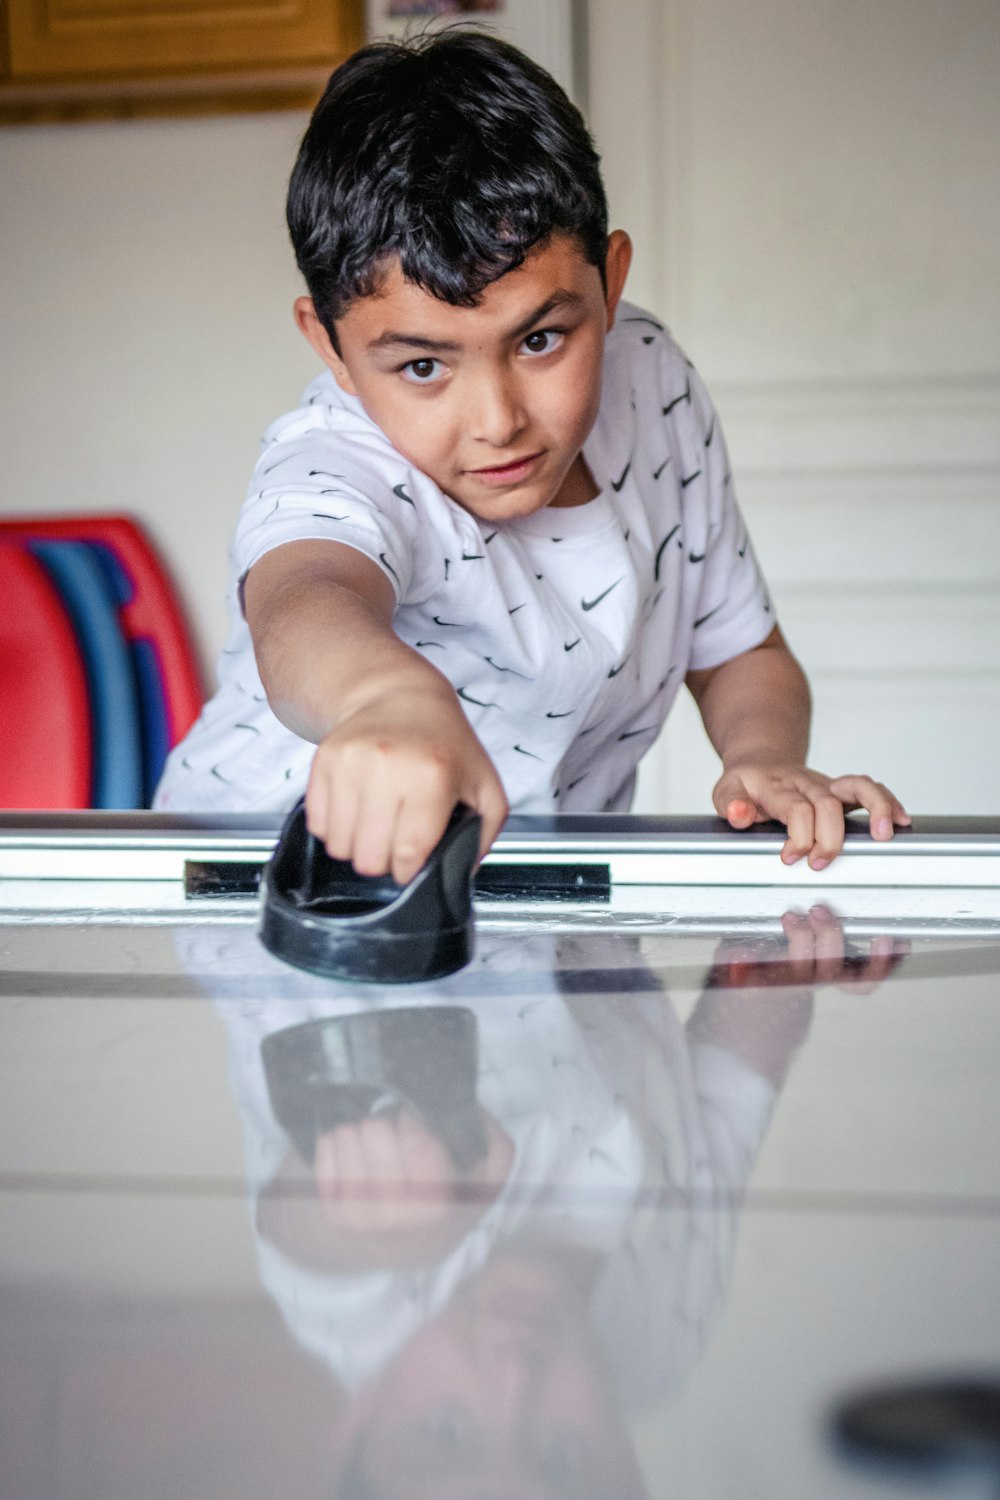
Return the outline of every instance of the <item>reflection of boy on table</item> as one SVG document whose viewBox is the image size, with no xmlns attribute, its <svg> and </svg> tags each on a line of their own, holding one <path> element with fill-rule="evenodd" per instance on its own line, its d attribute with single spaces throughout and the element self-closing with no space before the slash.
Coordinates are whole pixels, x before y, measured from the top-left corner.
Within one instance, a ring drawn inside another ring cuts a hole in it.
<svg viewBox="0 0 1000 1500">
<path fill-rule="evenodd" d="M 704 994 L 683 1029 L 650 970 L 630 969 L 620 985 L 605 964 L 623 954 L 596 938 L 499 940 L 461 977 L 404 992 L 341 990 L 294 975 L 295 997 L 271 1003 L 219 1000 L 231 1034 L 232 1080 L 246 1129 L 262 1275 L 297 1340 L 326 1363 L 353 1398 L 334 1432 L 342 1495 L 460 1493 L 486 1472 L 509 1493 L 639 1496 L 644 1493 L 621 1413 L 657 1401 L 698 1352 L 729 1275 L 739 1202 L 786 1069 L 810 1022 L 812 976 L 835 979 L 844 942 L 835 921 L 818 909 L 808 918 L 787 918 L 788 955 L 772 961 L 749 948 L 720 953 Z M 439 1137 L 406 1108 L 317 1133 L 311 1168 L 276 1123 L 260 1061 L 262 1040 L 309 1018 L 318 1023 L 366 1009 L 373 1023 L 403 1000 L 407 1006 L 472 1006 L 479 1028 L 478 1098 L 486 1145 L 476 1162 L 461 1172 Z M 855 983 L 880 979 L 896 959 L 875 939 L 871 959 L 850 970 Z M 225 969 L 246 974 L 246 950 L 214 955 L 212 990 L 225 989 Z M 749 987 L 730 991 L 729 959 Z"/>
</svg>

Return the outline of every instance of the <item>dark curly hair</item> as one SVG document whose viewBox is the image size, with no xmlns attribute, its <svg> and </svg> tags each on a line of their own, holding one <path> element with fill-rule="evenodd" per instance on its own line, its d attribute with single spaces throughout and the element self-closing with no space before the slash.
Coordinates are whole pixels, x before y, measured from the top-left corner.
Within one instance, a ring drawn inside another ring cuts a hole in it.
<svg viewBox="0 0 1000 1500">
<path fill-rule="evenodd" d="M 609 214 L 597 154 L 581 114 L 552 77 L 517 48 L 491 35 L 458 27 L 401 42 L 375 43 L 358 51 L 333 73 L 302 141 L 289 186 L 287 218 L 296 258 L 321 321 L 335 340 L 334 322 L 353 300 L 376 292 L 388 261 L 397 258 L 404 277 L 443 301 L 460 306 L 475 306 L 486 286 L 522 263 L 530 251 L 558 230 L 570 234 L 604 278 Z"/>
</svg>

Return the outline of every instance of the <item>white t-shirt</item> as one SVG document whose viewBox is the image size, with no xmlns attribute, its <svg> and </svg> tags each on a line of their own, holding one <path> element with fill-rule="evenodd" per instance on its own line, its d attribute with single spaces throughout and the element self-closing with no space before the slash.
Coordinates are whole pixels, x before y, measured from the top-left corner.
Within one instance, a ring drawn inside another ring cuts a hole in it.
<svg viewBox="0 0 1000 1500">
<path fill-rule="evenodd" d="M 724 440 L 713 405 L 699 377 L 666 330 L 649 316 L 623 303 L 606 343 L 600 410 L 582 453 L 601 493 L 585 506 L 550 509 L 501 524 L 479 522 L 407 461 L 327 371 L 308 387 L 302 405 L 269 427 L 233 539 L 230 599 L 234 626 L 219 663 L 220 688 L 169 760 L 154 803 L 160 808 L 286 811 L 303 792 L 314 748 L 279 723 L 266 703 L 240 601 L 240 582 L 268 549 L 295 540 L 328 538 L 357 548 L 383 569 L 397 596 L 394 629 L 453 682 L 474 729 L 501 775 L 512 810 L 520 812 L 627 810 L 638 760 L 654 741 L 688 668 L 709 668 L 759 644 L 776 623 L 736 500 Z"/>
</svg>

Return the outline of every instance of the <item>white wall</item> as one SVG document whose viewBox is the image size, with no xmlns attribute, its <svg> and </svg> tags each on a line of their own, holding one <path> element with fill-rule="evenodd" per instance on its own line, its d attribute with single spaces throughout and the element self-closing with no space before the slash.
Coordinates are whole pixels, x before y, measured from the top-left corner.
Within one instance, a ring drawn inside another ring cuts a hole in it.
<svg viewBox="0 0 1000 1500">
<path fill-rule="evenodd" d="M 127 510 L 142 516 L 170 563 L 192 613 L 204 658 L 213 662 L 225 632 L 226 548 L 265 424 L 293 402 L 318 366 L 292 324 L 291 303 L 300 286 L 283 221 L 284 187 L 306 119 L 298 113 L 253 116 L 14 128 L 0 131 L 0 451 L 3 455 L 2 511 Z"/>
</svg>

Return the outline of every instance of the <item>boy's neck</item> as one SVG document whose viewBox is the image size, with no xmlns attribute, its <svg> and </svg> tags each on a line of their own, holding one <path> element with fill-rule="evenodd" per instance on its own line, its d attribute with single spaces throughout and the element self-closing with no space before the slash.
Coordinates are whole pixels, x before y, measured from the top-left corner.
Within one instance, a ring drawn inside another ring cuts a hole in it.
<svg viewBox="0 0 1000 1500">
<path fill-rule="evenodd" d="M 549 508 L 566 508 L 584 505 L 597 497 L 600 491 L 581 452 L 574 461 L 557 493 L 549 503 Z"/>
</svg>

